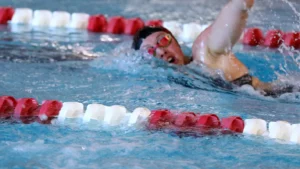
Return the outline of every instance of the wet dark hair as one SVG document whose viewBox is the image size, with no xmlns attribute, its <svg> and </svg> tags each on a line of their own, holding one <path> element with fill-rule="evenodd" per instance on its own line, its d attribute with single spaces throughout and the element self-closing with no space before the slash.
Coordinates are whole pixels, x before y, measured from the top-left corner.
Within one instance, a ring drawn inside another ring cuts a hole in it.
<svg viewBox="0 0 300 169">
<path fill-rule="evenodd" d="M 136 50 L 139 50 L 141 45 L 143 41 L 143 39 L 144 39 L 153 33 L 161 31 L 171 34 L 173 36 L 171 32 L 167 29 L 163 27 L 159 26 L 160 27 L 149 26 L 145 26 L 136 33 L 133 38 L 132 48 Z"/>
</svg>

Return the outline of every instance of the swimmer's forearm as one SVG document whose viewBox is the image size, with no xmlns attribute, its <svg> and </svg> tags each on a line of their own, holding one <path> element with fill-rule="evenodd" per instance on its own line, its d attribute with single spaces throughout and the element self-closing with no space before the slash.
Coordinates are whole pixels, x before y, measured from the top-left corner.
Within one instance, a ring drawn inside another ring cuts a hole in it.
<svg viewBox="0 0 300 169">
<path fill-rule="evenodd" d="M 260 81 L 257 77 L 252 76 L 252 85 L 254 89 L 258 90 L 262 90 L 262 91 L 267 89 L 271 89 L 271 85 L 268 83 L 264 83 Z"/>
<path fill-rule="evenodd" d="M 252 85 L 255 90 L 262 91 L 260 92 L 264 95 L 270 95 L 272 93 L 277 94 L 275 93 L 280 93 L 281 91 L 276 88 L 272 82 L 264 82 L 260 81 L 257 77 L 252 76 Z"/>
<path fill-rule="evenodd" d="M 224 7 L 216 20 L 213 24 L 211 30 L 208 41 L 208 46 L 211 52 L 218 54 L 226 53 L 230 52 L 230 51 L 234 44 L 238 41 L 243 30 L 246 24 L 247 18 L 248 18 L 248 14 L 247 10 L 253 6 L 254 0 L 232 0 Z"/>
<path fill-rule="evenodd" d="M 292 85 L 288 84 L 284 85 L 276 84 L 276 82 L 261 82 L 258 78 L 254 77 L 252 77 L 252 85 L 254 89 L 260 91 L 261 94 L 265 96 L 277 97 L 283 94 L 288 93 L 298 92 L 300 91 L 299 87 Z"/>
</svg>

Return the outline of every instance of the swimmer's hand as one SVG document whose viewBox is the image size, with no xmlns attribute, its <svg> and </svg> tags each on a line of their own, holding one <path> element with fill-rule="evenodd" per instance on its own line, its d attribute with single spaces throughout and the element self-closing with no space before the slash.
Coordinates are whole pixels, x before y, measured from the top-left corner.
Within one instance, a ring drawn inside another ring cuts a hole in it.
<svg viewBox="0 0 300 169">
<path fill-rule="evenodd" d="M 243 10 L 247 10 L 251 8 L 252 8 L 253 4 L 254 4 L 254 0 L 233 0 L 232 2 L 235 4 L 237 8 Z"/>
<path fill-rule="evenodd" d="M 245 0 L 246 6 L 248 9 L 252 8 L 252 7 L 254 4 L 254 0 Z"/>
<path fill-rule="evenodd" d="M 211 26 L 210 32 L 207 34 L 208 38 L 208 48 L 212 55 L 219 56 L 223 54 L 227 54 L 231 53 L 232 48 L 239 39 L 241 34 L 245 27 L 247 21 L 248 15 L 248 10 L 254 5 L 254 0 L 231 0 L 222 10 L 216 20 Z"/>
</svg>

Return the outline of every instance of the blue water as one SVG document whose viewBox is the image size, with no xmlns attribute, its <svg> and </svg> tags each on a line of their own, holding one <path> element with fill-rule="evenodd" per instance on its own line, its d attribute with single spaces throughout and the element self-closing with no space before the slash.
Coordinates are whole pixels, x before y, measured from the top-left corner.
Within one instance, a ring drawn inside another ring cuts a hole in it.
<svg viewBox="0 0 300 169">
<path fill-rule="evenodd" d="M 156 60 L 142 60 L 140 54 L 129 49 L 131 37 L 93 34 L 83 31 L 42 29 L 15 32 L 12 26 L 1 26 L 0 39 L 0 95 L 11 95 L 17 97 L 34 97 L 40 102 L 46 99 L 57 99 L 63 101 L 79 101 L 86 105 L 95 102 L 107 105 L 119 104 L 126 106 L 129 111 L 142 105 L 151 109 L 165 108 L 182 111 L 208 112 L 215 113 L 221 117 L 236 115 L 246 118 L 261 118 L 268 121 L 285 120 L 291 123 L 300 123 L 300 93 L 287 94 L 275 99 L 261 96 L 252 91 L 242 88 L 229 91 L 212 85 L 209 80 L 203 77 L 204 70 L 193 64 L 183 67 L 172 66 Z M 153 132 L 125 127 L 107 128 L 84 125 L 79 122 L 68 124 L 43 125 L 38 123 L 26 124 L 4 121 L 0 122 L 0 168 L 173 168 L 300 168 L 300 146 L 260 137 L 240 135 L 223 135 L 196 137 L 179 137 L 171 133 Z M 147 1 L 133 0 L 120 1 L 116 0 L 104 1 L 90 0 L 86 2 L 77 0 L 52 1 L 32 0 L 15 1 L 1 0 L 0 6 L 9 5 L 16 7 L 27 7 L 35 9 L 64 10 L 70 12 L 86 12 L 91 14 L 102 13 L 109 16 L 120 15 L 128 17 L 139 16 L 143 19 L 160 18 L 164 20 L 176 20 L 183 23 L 198 21 L 203 24 L 210 23 L 227 0 L 190 0 L 186 1 L 172 0 L 159 1 L 155 0 Z M 290 83 L 299 84 L 299 51 L 288 50 L 283 47 L 273 50 L 262 48 L 251 48 L 238 45 L 233 49 L 237 55 L 250 69 L 252 74 L 266 81 L 278 79 Z M 269 0 L 257 0 L 254 8 L 250 15 L 248 26 L 258 26 L 265 30 L 279 28 L 285 31 L 300 30 L 299 14 L 291 9 L 299 9 L 300 5 L 297 1 Z M 186 54 L 191 54 L 190 48 L 183 44 Z"/>
</svg>

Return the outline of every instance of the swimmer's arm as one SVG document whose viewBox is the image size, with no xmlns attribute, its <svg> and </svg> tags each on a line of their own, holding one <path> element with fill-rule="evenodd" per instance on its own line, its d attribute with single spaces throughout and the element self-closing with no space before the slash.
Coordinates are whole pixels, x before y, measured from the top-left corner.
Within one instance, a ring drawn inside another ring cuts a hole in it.
<svg viewBox="0 0 300 169">
<path fill-rule="evenodd" d="M 261 81 L 256 77 L 252 76 L 252 85 L 254 89 L 263 91 L 268 90 L 272 90 L 273 86 L 272 87 L 272 83 L 266 83 Z"/>
<path fill-rule="evenodd" d="M 243 30 L 246 24 L 246 23 L 248 16 L 248 9 L 250 9 L 254 3 L 254 0 L 232 0 L 224 7 L 214 23 L 211 26 L 211 30 L 208 36 L 208 49 L 213 53 L 218 55 L 221 54 L 226 54 L 230 52 L 234 44 L 238 41 Z"/>
<path fill-rule="evenodd" d="M 259 78 L 253 77 L 252 78 L 252 85 L 256 91 L 257 90 L 260 91 L 262 95 L 276 97 L 281 95 L 282 94 L 286 93 L 299 92 L 299 87 L 297 87 L 293 85 L 279 85 L 275 83 L 277 82 L 263 82 L 258 79 Z"/>
</svg>

